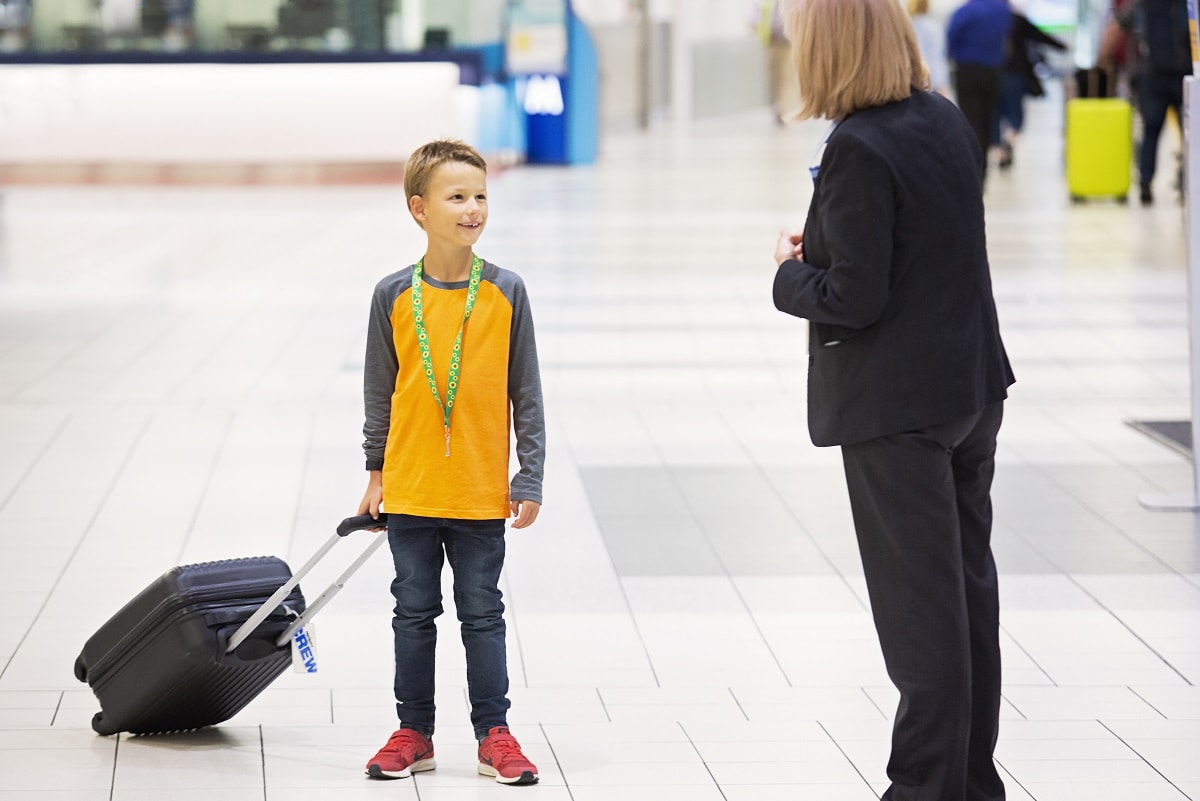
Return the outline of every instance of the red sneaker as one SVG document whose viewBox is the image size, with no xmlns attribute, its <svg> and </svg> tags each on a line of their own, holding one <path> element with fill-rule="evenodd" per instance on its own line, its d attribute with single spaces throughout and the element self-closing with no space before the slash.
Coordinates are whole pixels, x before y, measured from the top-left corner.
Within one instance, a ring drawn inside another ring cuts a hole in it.
<svg viewBox="0 0 1200 801">
<path fill-rule="evenodd" d="M 414 772 L 433 770 L 436 766 L 432 742 L 414 729 L 401 728 L 393 733 L 386 744 L 367 764 L 366 773 L 373 778 L 388 779 L 408 778 Z"/>
<path fill-rule="evenodd" d="M 494 777 L 497 782 L 512 785 L 526 785 L 538 783 L 538 770 L 523 754 L 519 744 L 506 727 L 493 727 L 480 745 L 478 751 L 478 774 Z"/>
</svg>

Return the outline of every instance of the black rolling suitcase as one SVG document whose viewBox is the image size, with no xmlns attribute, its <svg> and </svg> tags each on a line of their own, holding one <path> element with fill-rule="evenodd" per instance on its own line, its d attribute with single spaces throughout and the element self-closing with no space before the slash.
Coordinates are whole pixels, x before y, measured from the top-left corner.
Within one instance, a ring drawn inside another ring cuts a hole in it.
<svg viewBox="0 0 1200 801">
<path fill-rule="evenodd" d="M 380 526 L 385 516 L 377 520 L 367 516 L 349 518 L 294 576 L 285 562 L 275 557 L 242 558 L 182 566 L 167 571 L 115 614 L 87 641 L 75 663 L 75 676 L 90 685 L 102 707 L 92 720 L 93 729 L 102 736 L 123 731 L 140 734 L 190 730 L 219 723 L 239 712 L 288 667 L 292 659 L 291 641 L 294 633 L 318 612 L 387 538 L 379 535 L 323 594 L 307 607 L 298 583 L 341 538 L 354 531 Z"/>
</svg>

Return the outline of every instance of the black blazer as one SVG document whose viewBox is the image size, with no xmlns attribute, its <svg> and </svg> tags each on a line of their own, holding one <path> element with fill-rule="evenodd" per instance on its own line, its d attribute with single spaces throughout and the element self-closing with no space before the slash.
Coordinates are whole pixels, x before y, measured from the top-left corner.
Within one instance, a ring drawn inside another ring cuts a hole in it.
<svg viewBox="0 0 1200 801">
<path fill-rule="evenodd" d="M 811 438 L 817 446 L 850 444 L 960 419 L 1004 398 L 1014 379 L 999 333 L 986 250 L 981 178 L 982 155 L 970 126 L 955 105 L 936 94 L 916 90 L 909 98 L 855 113 L 839 124 L 826 142 L 805 227 L 804 261 L 788 260 L 779 267 L 773 287 L 774 303 L 779 310 L 809 320 L 808 418 Z"/>
</svg>

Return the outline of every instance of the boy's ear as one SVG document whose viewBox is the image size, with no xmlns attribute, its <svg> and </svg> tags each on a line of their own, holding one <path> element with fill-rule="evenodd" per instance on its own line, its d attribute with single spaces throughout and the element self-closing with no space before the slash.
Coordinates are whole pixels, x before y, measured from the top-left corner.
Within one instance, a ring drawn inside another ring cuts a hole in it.
<svg viewBox="0 0 1200 801">
<path fill-rule="evenodd" d="M 413 195 L 409 200 L 409 208 L 412 215 L 418 222 L 423 222 L 425 218 L 424 199 L 419 195 Z"/>
</svg>

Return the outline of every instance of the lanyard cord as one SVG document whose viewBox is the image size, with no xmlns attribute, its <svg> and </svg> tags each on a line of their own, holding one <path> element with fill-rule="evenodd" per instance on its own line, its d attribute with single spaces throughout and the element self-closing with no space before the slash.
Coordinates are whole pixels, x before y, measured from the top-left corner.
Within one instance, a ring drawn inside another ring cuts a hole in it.
<svg viewBox="0 0 1200 801">
<path fill-rule="evenodd" d="M 472 262 L 463 317 L 453 347 L 447 381 L 446 397 L 444 402 L 438 389 L 430 352 L 429 340 L 423 317 L 422 292 L 423 258 L 414 265 L 412 281 L 412 310 L 422 364 L 431 392 L 443 415 L 445 444 L 445 456 L 450 457 L 451 416 L 457 393 L 461 368 L 462 344 L 465 326 L 473 311 L 481 279 L 483 260 L 473 254 Z"/>
</svg>

